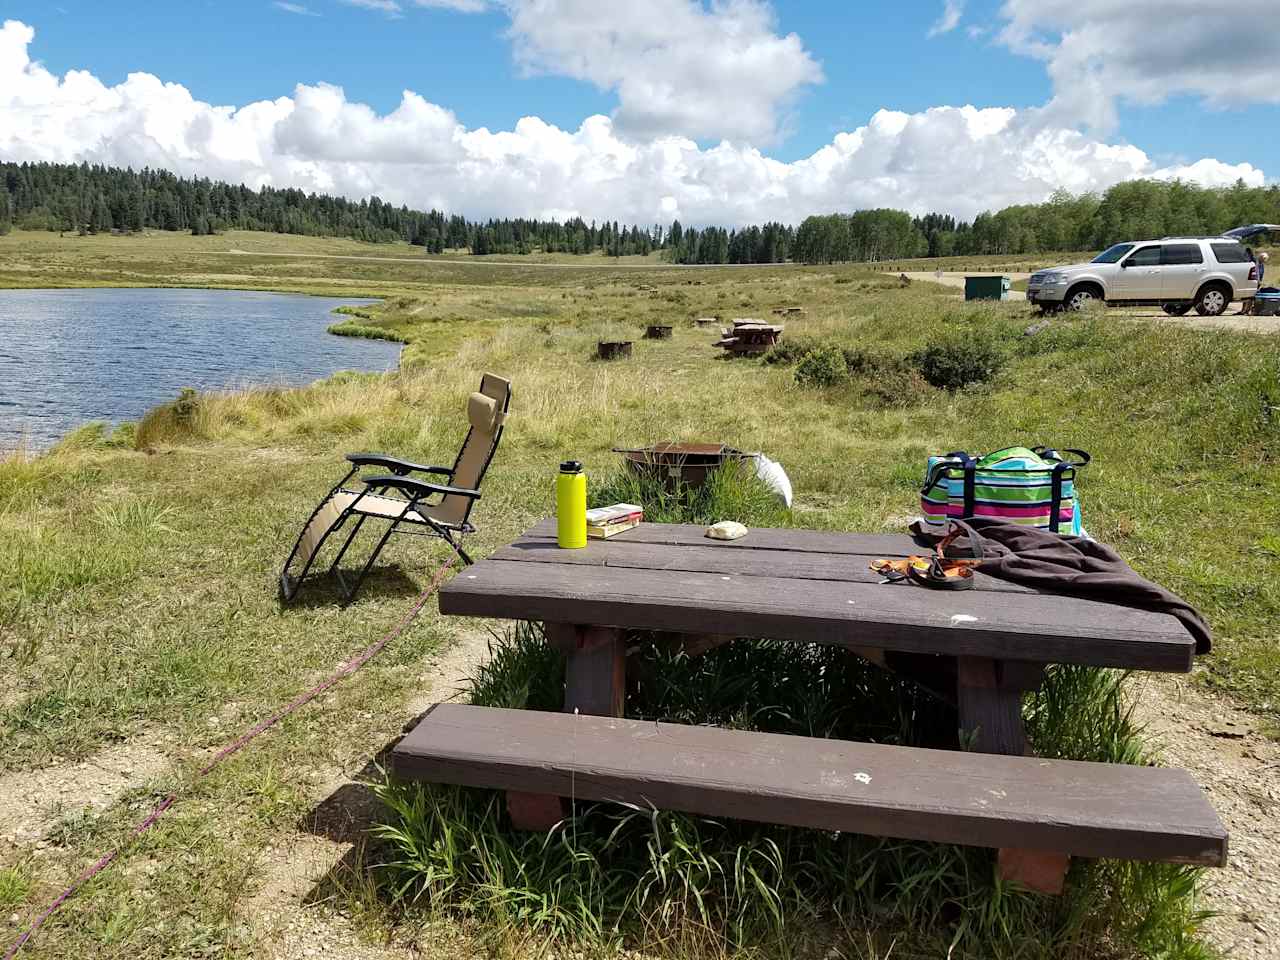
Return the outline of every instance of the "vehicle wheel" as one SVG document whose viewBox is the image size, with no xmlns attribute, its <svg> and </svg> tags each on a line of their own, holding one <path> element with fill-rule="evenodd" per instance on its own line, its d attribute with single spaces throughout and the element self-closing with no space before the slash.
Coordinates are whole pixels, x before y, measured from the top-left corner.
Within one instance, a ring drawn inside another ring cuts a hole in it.
<svg viewBox="0 0 1280 960">
<path fill-rule="evenodd" d="M 1179 317 L 1186 315 L 1192 309 L 1192 303 L 1188 302 L 1170 302 L 1162 304 L 1162 309 L 1167 315 Z"/>
<path fill-rule="evenodd" d="M 1064 304 L 1065 308 L 1074 312 L 1081 312 L 1089 309 L 1102 302 L 1094 288 L 1086 286 L 1070 290 Z"/>
<path fill-rule="evenodd" d="M 1195 303 L 1196 312 L 1201 316 L 1210 317 L 1216 317 L 1222 315 L 1230 304 L 1230 294 L 1222 287 L 1216 285 L 1208 287 L 1201 291 Z"/>
</svg>

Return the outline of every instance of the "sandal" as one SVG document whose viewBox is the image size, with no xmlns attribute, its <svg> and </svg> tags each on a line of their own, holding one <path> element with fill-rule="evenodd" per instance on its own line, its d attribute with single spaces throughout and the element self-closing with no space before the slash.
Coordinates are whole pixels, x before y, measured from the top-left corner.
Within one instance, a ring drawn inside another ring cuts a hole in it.
<svg viewBox="0 0 1280 960">
<path fill-rule="evenodd" d="M 971 589 L 975 586 L 974 569 L 982 560 L 982 547 L 974 534 L 966 528 L 955 526 L 937 543 L 933 557 L 911 555 L 903 559 L 878 558 L 869 562 L 870 569 L 884 577 L 886 582 L 909 580 L 919 585 L 934 589 L 955 590 Z M 967 539 L 965 543 L 956 543 L 963 537 Z"/>
<path fill-rule="evenodd" d="M 935 589 L 954 590 L 972 589 L 975 584 L 972 567 L 961 562 L 945 562 L 935 556 L 929 562 L 923 571 L 915 563 L 908 566 L 908 577 L 915 583 Z"/>
</svg>

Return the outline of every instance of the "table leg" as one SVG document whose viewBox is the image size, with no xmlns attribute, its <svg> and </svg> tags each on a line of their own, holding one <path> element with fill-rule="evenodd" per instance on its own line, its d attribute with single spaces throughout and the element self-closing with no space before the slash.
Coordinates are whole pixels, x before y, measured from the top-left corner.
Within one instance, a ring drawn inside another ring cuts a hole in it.
<svg viewBox="0 0 1280 960">
<path fill-rule="evenodd" d="M 1043 665 L 1013 661 L 999 661 L 987 658 L 959 657 L 957 661 L 957 699 L 963 745 L 977 752 L 1011 755 L 1028 753 L 1021 709 L 1023 692 L 1037 687 L 1043 675 Z M 1004 847 L 998 852 L 997 869 L 1002 879 L 1016 882 L 1038 892 L 1057 895 L 1062 892 L 1069 856 L 1056 852 Z"/>
<path fill-rule="evenodd" d="M 1021 756 L 1027 750 L 1021 711 L 1022 688 L 1002 682 L 1001 663 L 992 659 L 966 656 L 957 658 L 957 691 L 962 747 L 978 752 Z"/>
<path fill-rule="evenodd" d="M 624 713 L 626 648 L 621 630 L 616 628 L 556 625 L 554 630 L 548 625 L 548 640 L 566 653 L 566 665 L 564 711 L 593 715 L 621 717 Z"/>
<path fill-rule="evenodd" d="M 548 642 L 566 655 L 564 711 L 592 715 L 621 717 L 624 713 L 626 648 L 621 629 L 548 623 L 546 629 Z M 546 832 L 563 819 L 565 812 L 562 797 L 518 791 L 507 791 L 507 808 L 516 829 Z"/>
</svg>

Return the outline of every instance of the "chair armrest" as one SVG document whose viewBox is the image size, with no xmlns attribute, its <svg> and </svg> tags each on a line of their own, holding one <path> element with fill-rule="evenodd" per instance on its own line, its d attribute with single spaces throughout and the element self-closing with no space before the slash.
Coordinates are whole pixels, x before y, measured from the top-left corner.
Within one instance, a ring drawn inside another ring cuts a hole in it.
<svg viewBox="0 0 1280 960">
<path fill-rule="evenodd" d="M 450 476 L 453 472 L 452 468 L 419 464 L 378 453 L 364 452 L 348 453 L 345 458 L 355 466 L 378 466 L 390 470 L 395 474 L 401 476 L 413 472 L 436 474 Z"/>
<path fill-rule="evenodd" d="M 396 475 L 381 475 L 362 479 L 371 488 L 394 488 L 416 499 L 435 494 L 463 496 L 473 500 L 479 499 L 481 495 L 478 490 L 474 490 L 431 483 Z"/>
</svg>

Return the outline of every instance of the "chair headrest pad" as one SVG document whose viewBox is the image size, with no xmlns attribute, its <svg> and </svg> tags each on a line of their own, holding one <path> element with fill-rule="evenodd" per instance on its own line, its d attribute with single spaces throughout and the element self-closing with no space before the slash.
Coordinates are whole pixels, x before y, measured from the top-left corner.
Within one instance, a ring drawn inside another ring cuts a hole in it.
<svg viewBox="0 0 1280 960">
<path fill-rule="evenodd" d="M 468 417 L 471 427 L 485 434 L 494 434 L 501 421 L 502 417 L 496 400 L 478 391 L 470 395 L 468 402 Z"/>
</svg>

